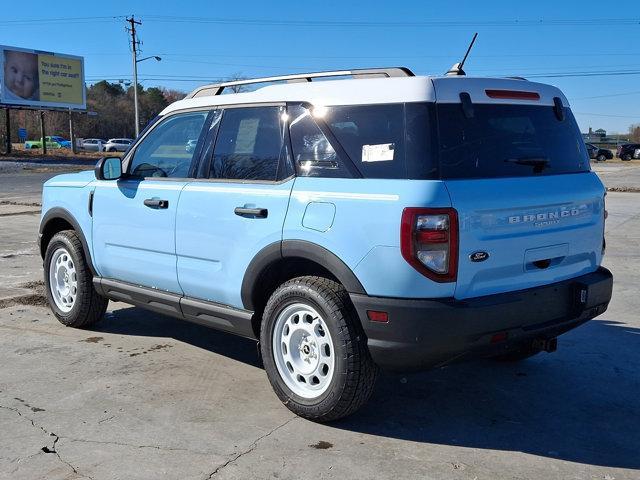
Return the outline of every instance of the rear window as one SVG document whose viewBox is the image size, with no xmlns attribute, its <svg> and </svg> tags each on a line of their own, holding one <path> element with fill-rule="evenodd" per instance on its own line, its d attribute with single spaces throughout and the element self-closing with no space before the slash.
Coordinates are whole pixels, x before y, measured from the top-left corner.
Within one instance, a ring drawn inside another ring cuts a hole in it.
<svg viewBox="0 0 640 480">
<path fill-rule="evenodd" d="M 473 104 L 473 117 L 466 117 L 460 104 L 437 104 L 440 177 L 444 179 L 470 178 L 518 177 L 525 176 L 563 174 L 589 171 L 590 167 L 587 151 L 572 113 L 565 107 L 565 120 L 558 120 L 551 106 L 487 104 Z"/>
</svg>

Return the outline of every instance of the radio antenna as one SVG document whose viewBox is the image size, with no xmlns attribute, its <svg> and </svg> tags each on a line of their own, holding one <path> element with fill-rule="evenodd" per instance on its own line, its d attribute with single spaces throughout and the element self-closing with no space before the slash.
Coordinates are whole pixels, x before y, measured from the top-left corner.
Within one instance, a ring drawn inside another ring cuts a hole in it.
<svg viewBox="0 0 640 480">
<path fill-rule="evenodd" d="M 476 32 L 473 37 L 463 58 L 461 62 L 454 64 L 451 68 L 445 75 L 450 75 L 454 76 L 459 75 L 466 75 L 463 69 L 464 64 L 476 40 L 478 33 Z"/>
</svg>

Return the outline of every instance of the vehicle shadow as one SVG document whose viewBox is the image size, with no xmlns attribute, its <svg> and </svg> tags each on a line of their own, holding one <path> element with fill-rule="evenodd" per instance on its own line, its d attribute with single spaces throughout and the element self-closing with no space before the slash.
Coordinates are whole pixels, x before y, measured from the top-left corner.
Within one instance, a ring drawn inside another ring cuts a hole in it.
<svg viewBox="0 0 640 480">
<path fill-rule="evenodd" d="M 136 336 L 150 336 L 170 338 L 225 356 L 257 368 L 262 368 L 255 341 L 218 331 L 207 327 L 155 313 L 140 308 L 128 307 L 107 312 L 104 320 L 93 327 L 91 331 Z"/>
<path fill-rule="evenodd" d="M 591 465 L 636 469 L 640 469 L 640 330 L 615 321 L 595 320 L 560 338 L 558 351 L 552 354 L 544 353 L 519 363 L 508 363 L 485 360 L 451 366 L 420 374 L 404 375 L 385 374 L 381 378 L 371 399 L 359 413 L 331 425 L 337 428 L 418 442 L 494 450 L 516 451 Z"/>
<path fill-rule="evenodd" d="M 509 363 L 479 360 L 415 374 L 382 373 L 370 402 L 351 417 L 329 424 L 333 428 L 416 442 L 492 450 L 514 451 L 586 464 L 621 468 L 640 469 L 640 348 L 640 330 L 611 320 L 594 320 L 560 338 L 558 351 L 552 354 L 545 353 L 518 363 Z M 256 368 L 261 366 L 254 341 L 215 331 L 208 328 L 131 307 L 108 313 L 106 320 L 95 327 L 95 331 L 128 335 L 169 337 L 234 359 Z"/>
</svg>

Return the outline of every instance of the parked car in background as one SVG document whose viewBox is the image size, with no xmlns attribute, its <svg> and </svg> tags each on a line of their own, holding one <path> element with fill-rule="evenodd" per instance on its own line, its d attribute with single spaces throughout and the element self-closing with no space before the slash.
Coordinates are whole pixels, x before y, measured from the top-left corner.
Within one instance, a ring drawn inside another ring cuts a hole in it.
<svg viewBox="0 0 640 480">
<path fill-rule="evenodd" d="M 634 154 L 636 149 L 640 149 L 640 144 L 629 144 L 619 145 L 617 148 L 617 152 L 616 156 L 623 160 L 630 160 L 634 158 Z"/>
<path fill-rule="evenodd" d="M 590 159 L 595 159 L 599 161 L 604 161 L 608 159 L 613 159 L 613 153 L 608 149 L 600 148 L 592 144 L 588 143 L 587 142 L 586 146 Z"/>
<path fill-rule="evenodd" d="M 133 141 L 132 139 L 124 138 L 114 138 L 108 140 L 104 146 L 104 152 L 125 152 L 129 147 Z"/>
<path fill-rule="evenodd" d="M 82 140 L 81 149 L 87 151 L 103 152 L 106 144 L 106 140 L 102 139 L 92 138 Z"/>
<path fill-rule="evenodd" d="M 59 136 L 45 136 L 47 148 L 53 149 L 66 148 L 71 148 L 71 142 Z M 38 140 L 27 141 L 24 145 L 25 149 L 41 149 L 43 145 L 42 138 Z"/>
</svg>

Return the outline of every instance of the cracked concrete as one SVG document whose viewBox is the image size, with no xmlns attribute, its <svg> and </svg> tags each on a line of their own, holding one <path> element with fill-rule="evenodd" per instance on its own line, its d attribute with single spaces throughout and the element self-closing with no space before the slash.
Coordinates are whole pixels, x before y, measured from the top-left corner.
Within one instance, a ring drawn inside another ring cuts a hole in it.
<svg viewBox="0 0 640 480">
<path fill-rule="evenodd" d="M 60 437 L 54 433 L 50 432 L 41 425 L 37 424 L 33 419 L 26 416 L 17 408 L 0 405 L 0 409 L 4 409 L 14 412 L 23 419 L 30 422 L 31 426 L 39 430 L 50 438 L 47 440 L 53 439 L 50 448 L 48 444 L 43 446 L 38 452 L 28 455 L 29 456 L 13 459 L 14 464 L 15 462 L 14 468 L 9 471 L 13 478 L 15 478 L 19 475 L 19 471 L 21 467 L 20 463 L 30 460 L 39 455 L 44 454 L 53 454 L 59 461 L 67 466 L 73 472 L 74 476 L 73 478 L 92 478 L 89 476 L 80 474 L 77 469 L 68 461 L 62 458 L 59 452 L 57 451 L 56 446 L 60 439 Z"/>
<path fill-rule="evenodd" d="M 215 469 L 206 479 L 212 479 L 220 472 L 228 466 L 234 463 L 239 459 L 244 456 L 254 451 L 257 447 L 260 441 L 270 436 L 274 433 L 287 425 L 298 417 L 293 417 L 282 424 L 274 428 L 273 429 L 257 438 L 249 447 L 249 448 L 235 455 L 231 458 Z"/>
<path fill-rule="evenodd" d="M 560 338 L 558 352 L 540 355 L 516 365 L 481 362 L 457 365 L 416 375 L 383 375 L 368 405 L 351 418 L 323 426 L 294 417 L 277 399 L 259 365 L 254 343 L 112 301 L 105 319 L 89 331 L 62 327 L 46 307 L 30 305 L 15 300 L 22 295 L 38 295 L 42 277 L 41 262 L 35 243 L 37 215 L 0 217 L 0 299 L 10 300 L 0 310 L 0 480 L 66 480 L 88 478 L 96 480 L 317 479 L 515 479 L 628 480 L 640 478 L 640 416 L 638 402 L 640 395 L 640 298 L 636 292 L 640 279 L 640 193 L 611 193 L 606 197 L 609 212 L 606 264 L 615 274 L 614 299 L 607 314 Z M 4 191 L 0 174 L 0 202 L 39 202 L 33 185 Z M 630 171 L 615 166 L 602 177 L 624 181 Z"/>
</svg>

